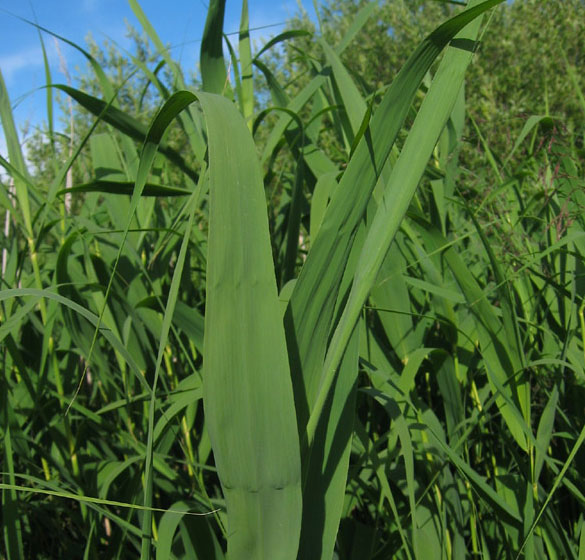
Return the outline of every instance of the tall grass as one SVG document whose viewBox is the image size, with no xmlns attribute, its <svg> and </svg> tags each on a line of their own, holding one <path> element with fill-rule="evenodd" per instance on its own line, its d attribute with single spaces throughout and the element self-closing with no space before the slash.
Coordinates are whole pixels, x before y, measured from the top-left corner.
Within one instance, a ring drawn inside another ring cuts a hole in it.
<svg viewBox="0 0 585 560">
<path fill-rule="evenodd" d="M 61 89 L 94 118 L 48 186 L 29 174 L 13 120 L 7 91 L 0 75 L 0 113 L 9 153 L 0 162 L 10 177 L 0 192 L 11 234 L 5 237 L 0 335 L 2 343 L 2 553 L 7 558 L 186 558 L 215 559 L 512 558 L 582 558 L 585 551 L 581 444 L 585 438 L 581 403 L 585 365 L 583 163 L 561 138 L 561 124 L 547 114 L 529 119 L 511 154 L 493 154 L 475 122 L 488 162 L 473 177 L 457 163 L 466 124 L 464 78 L 476 48 L 484 14 L 502 0 L 473 1 L 423 40 L 385 90 L 364 97 L 341 58 L 373 11 L 366 4 L 338 46 L 312 36 L 313 52 L 303 55 L 310 76 L 293 96 L 261 57 L 278 43 L 308 36 L 305 31 L 285 31 L 254 55 L 250 46 L 247 1 L 243 3 L 238 49 L 229 44 L 230 64 L 223 55 L 223 0 L 211 1 L 201 48 L 201 91 L 192 91 L 136 1 L 129 1 L 172 79 L 174 90 L 138 58 L 132 61 L 160 98 L 160 107 L 148 126 L 119 106 L 118 90 L 92 56 L 84 50 L 101 90 L 101 98 L 61 84 L 47 89 Z M 91 162 L 88 181 L 63 189 L 66 172 L 86 156 Z M 270 106 L 256 113 L 257 91 L 270 92 Z M 477 197 L 462 191 L 474 180 Z M 190 151 L 177 147 L 177 134 Z M 73 194 L 72 209 L 62 202 Z"/>
</svg>

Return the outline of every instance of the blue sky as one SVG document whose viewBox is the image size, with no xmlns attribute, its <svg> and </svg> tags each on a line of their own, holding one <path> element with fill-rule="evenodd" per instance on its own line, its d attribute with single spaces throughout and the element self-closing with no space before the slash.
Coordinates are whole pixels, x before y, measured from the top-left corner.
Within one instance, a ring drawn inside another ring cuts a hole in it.
<svg viewBox="0 0 585 560">
<path fill-rule="evenodd" d="M 33 127 L 45 120 L 45 91 L 35 91 L 45 83 L 42 53 L 37 29 L 14 16 L 37 21 L 40 25 L 84 47 L 86 38 L 90 33 L 99 44 L 106 38 L 111 39 L 123 48 L 129 48 L 130 44 L 126 36 L 126 20 L 136 28 L 140 26 L 127 0 L 0 0 L 0 69 L 4 78 L 19 129 L 27 122 Z M 139 0 L 141 7 L 163 41 L 172 47 L 173 58 L 179 59 L 184 70 L 196 68 L 208 3 L 204 0 Z M 282 29 L 282 23 L 299 12 L 299 3 L 295 0 L 249 0 L 250 28 L 264 27 L 251 35 L 258 46 Z M 47 50 L 54 82 L 66 83 L 66 78 L 60 70 L 59 52 L 52 37 L 45 34 L 43 38 Z M 238 31 L 242 2 L 235 0 L 227 0 L 224 31 Z M 60 42 L 59 49 L 73 78 L 77 68 L 85 69 L 85 62 L 80 53 Z M 3 132 L 0 128 L 0 153 L 6 155 Z M 312 0 L 299 0 L 311 14 Z"/>
</svg>

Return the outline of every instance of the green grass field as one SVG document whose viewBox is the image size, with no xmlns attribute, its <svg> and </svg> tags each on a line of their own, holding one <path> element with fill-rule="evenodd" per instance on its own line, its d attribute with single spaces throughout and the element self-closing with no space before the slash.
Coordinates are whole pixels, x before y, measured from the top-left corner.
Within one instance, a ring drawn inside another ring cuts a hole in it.
<svg viewBox="0 0 585 560">
<path fill-rule="evenodd" d="M 585 559 L 585 414 L 585 160 L 572 131 L 554 114 L 528 115 L 506 154 L 495 151 L 493 140 L 466 111 L 465 77 L 486 24 L 502 0 L 471 0 L 421 42 L 389 84 L 367 94 L 342 61 L 376 6 L 365 3 L 336 45 L 306 30 L 288 30 L 254 53 L 249 38 L 247 0 L 243 2 L 240 36 L 223 54 L 223 0 L 211 0 L 201 48 L 201 83 L 193 89 L 134 0 L 129 0 L 161 63 L 155 68 L 137 56 L 129 61 L 157 108 L 153 117 L 128 110 L 119 98 L 120 86 L 87 51 L 95 93 L 53 83 L 47 90 L 46 173 L 33 173 L 25 161 L 6 88 L 0 73 L 0 116 L 8 147 L 0 189 L 3 222 L 0 312 L 1 558 L 306 560 L 425 559 Z M 73 100 L 86 123 L 73 138 L 54 131 L 52 109 L 56 91 Z M 301 79 L 285 82 L 269 53 L 287 44 L 305 69 Z M 567 86 L 585 124 L 585 100 L 573 67 L 567 67 Z M 293 49 L 296 40 L 309 42 L 311 50 Z M 465 140 L 473 131 L 477 146 Z"/>
</svg>

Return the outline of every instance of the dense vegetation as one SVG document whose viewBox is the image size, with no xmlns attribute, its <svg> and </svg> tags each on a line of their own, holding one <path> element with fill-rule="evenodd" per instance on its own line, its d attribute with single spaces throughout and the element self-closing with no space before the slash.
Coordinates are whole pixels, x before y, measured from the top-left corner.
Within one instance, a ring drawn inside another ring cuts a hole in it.
<svg viewBox="0 0 585 560">
<path fill-rule="evenodd" d="M 317 25 L 300 15 L 287 30 L 257 51 L 250 44 L 246 0 L 237 46 L 222 34 L 224 1 L 211 1 L 201 48 L 200 73 L 193 83 L 173 60 L 135 0 L 129 0 L 145 34 L 131 31 L 137 47 L 131 57 L 92 45 L 87 53 L 88 71 L 73 84 L 47 87 L 47 124 L 29 143 L 26 162 L 0 73 L 0 117 L 9 148 L 0 189 L 5 234 L 2 241 L 0 421 L 2 558 L 149 558 L 250 559 L 585 558 L 585 453 L 580 449 L 585 437 L 585 152 L 585 5 L 581 0 L 432 2 L 387 0 L 381 4 L 332 0 L 322 7 Z M 74 102 L 65 132 L 56 132 L 52 106 L 56 91 Z"/>
</svg>

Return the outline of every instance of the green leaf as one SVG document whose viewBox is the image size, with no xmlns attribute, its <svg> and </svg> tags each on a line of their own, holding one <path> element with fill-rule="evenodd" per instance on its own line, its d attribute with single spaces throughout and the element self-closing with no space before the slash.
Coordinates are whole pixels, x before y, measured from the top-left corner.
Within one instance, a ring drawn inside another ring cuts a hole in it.
<svg viewBox="0 0 585 560">
<path fill-rule="evenodd" d="M 94 180 L 94 181 L 80 185 L 67 189 L 63 189 L 57 192 L 57 195 L 65 195 L 69 193 L 97 192 L 120 195 L 132 195 L 134 188 L 134 182 L 122 181 Z M 187 196 L 191 194 L 191 191 L 185 189 L 149 183 L 146 183 L 141 196 L 161 197 L 166 196 Z"/>
<path fill-rule="evenodd" d="M 300 457 L 293 396 L 270 244 L 266 205 L 260 169 L 251 135 L 231 101 L 212 95 L 199 95 L 206 118 L 209 143 L 210 206 L 204 353 L 204 405 L 217 468 L 226 499 L 228 514 L 228 555 L 234 560 L 295 558 L 299 542 L 301 515 Z"/>
<path fill-rule="evenodd" d="M 197 508 L 198 504 L 185 501 L 180 501 L 173 504 L 168 512 L 163 515 L 159 524 L 156 558 L 162 560 L 172 559 L 171 552 L 173 543 L 176 538 L 176 533 L 181 524 L 187 524 L 190 539 L 193 549 L 188 557 L 193 560 L 222 560 L 224 557 L 216 537 L 206 518 L 194 518 L 184 514 Z"/>
<path fill-rule="evenodd" d="M 256 63 L 258 58 L 268 50 L 277 44 L 292 38 L 301 37 L 311 36 L 313 34 L 306 30 L 288 30 L 270 39 L 258 52 L 255 56 L 253 62 Z"/>
<path fill-rule="evenodd" d="M 241 93 L 240 106 L 244 117 L 250 130 L 252 130 L 253 125 L 254 97 L 252 56 L 249 27 L 248 0 L 243 0 L 242 7 L 239 36 L 239 46 L 238 50 L 240 57 Z"/>
<path fill-rule="evenodd" d="M 534 473 L 534 484 L 538 482 L 544 462 L 547 450 L 551 442 L 554 424 L 556 409 L 559 397 L 558 388 L 556 384 L 544 408 L 538 424 L 536 440 L 537 439 L 538 445 L 535 450 Z"/>
<path fill-rule="evenodd" d="M 304 475 L 322 477 L 321 472 L 306 469 L 312 452 L 326 444 L 321 436 L 316 437 L 322 411 L 344 409 L 348 395 L 329 404 L 329 393 L 335 383 L 337 371 L 366 298 L 376 278 L 377 270 L 399 225 L 436 141 L 450 112 L 450 106 L 459 90 L 452 91 L 462 81 L 464 71 L 471 55 L 465 51 L 455 51 L 463 60 L 446 60 L 447 71 L 456 73 L 442 77 L 417 119 L 416 129 L 402 155 L 403 161 L 398 172 L 393 171 L 387 191 L 393 193 L 381 205 L 381 210 L 371 228 L 369 245 L 361 254 L 361 262 L 348 266 L 354 238 L 365 213 L 370 196 L 409 110 L 412 101 L 421 81 L 442 49 L 464 26 L 487 9 L 497 4 L 499 0 L 491 0 L 460 14 L 437 29 L 414 52 L 388 90 L 380 106 L 371 119 L 369 130 L 365 133 L 333 195 L 320 228 L 294 289 L 285 318 L 285 323 L 299 428 L 301 432 Z M 329 344 L 333 329 L 335 310 L 348 293 L 340 288 L 344 275 L 357 270 L 354 286 L 338 328 Z M 320 507 L 320 495 L 344 490 L 323 479 L 321 493 L 303 494 L 303 500 L 315 500 L 315 509 Z M 339 430 L 338 438 L 342 441 L 351 433 Z M 313 94 L 309 87 L 301 95 L 310 98 Z M 299 96 L 292 103 L 302 106 L 303 97 Z M 320 87 L 319 75 L 310 87 Z M 333 549 L 331 543 L 322 550 Z M 328 361 L 324 364 L 326 349 Z"/>
<path fill-rule="evenodd" d="M 9 425 L 4 429 L 4 464 L 8 471 L 8 475 L 9 485 L 2 485 L 3 527 L 3 537 L 8 558 L 24 558 L 21 523 L 21 516 L 18 511 L 17 502 L 16 485 L 14 466 L 14 457 L 12 443 L 11 429 Z"/>
<path fill-rule="evenodd" d="M 225 0 L 210 0 L 201 44 L 200 61 L 201 74 L 203 90 L 212 93 L 223 94 L 227 85 L 227 75 L 223 53 L 223 30 L 225 6 Z"/>
<path fill-rule="evenodd" d="M 62 84 L 53 84 L 52 87 L 59 89 L 70 96 L 87 110 L 96 116 L 100 117 L 107 123 L 111 125 L 124 134 L 137 141 L 144 142 L 147 134 L 148 128 L 142 123 L 130 115 L 122 111 L 100 99 L 94 97 L 83 92 Z M 192 169 L 188 167 L 183 158 L 177 151 L 162 142 L 159 149 L 168 159 L 174 163 L 192 179 L 197 182 L 198 176 Z"/>
<path fill-rule="evenodd" d="M 383 197 L 363 247 L 349 298 L 328 348 L 321 375 L 311 380 L 313 387 L 318 380 L 318 394 L 307 425 L 306 440 L 310 447 L 322 406 L 326 399 L 345 348 L 386 253 L 399 227 L 434 147 L 455 103 L 467 66 L 471 59 L 471 53 L 464 49 L 452 48 L 444 58 L 408 136 L 400 157 L 393 169 Z M 396 136 L 387 124 L 383 133 L 375 128 L 383 126 L 379 119 L 386 110 L 400 110 L 399 99 L 391 99 L 400 91 L 400 101 L 410 97 L 405 91 L 417 91 L 419 72 L 430 64 L 447 42 L 466 25 L 473 22 L 465 36 L 477 36 L 480 20 L 473 21 L 486 10 L 497 4 L 499 0 L 488 0 L 458 15 L 441 26 L 424 41 L 405 65 L 387 93 L 372 122 L 372 133 L 360 143 L 336 192 L 337 197 L 346 196 L 344 179 L 350 175 L 350 165 L 355 161 L 355 169 L 361 173 L 359 181 L 369 186 L 364 174 L 370 174 L 372 189 L 376 170 L 381 170 L 381 165 L 371 166 L 370 151 L 373 151 L 374 165 L 381 157 L 380 164 L 384 163 Z M 336 208 L 334 197 L 329 208 L 332 217 L 334 209 L 359 219 L 364 207 L 355 204 L 355 197 L 349 197 Z M 338 230 L 346 231 L 346 247 L 356 226 L 343 220 L 337 228 L 332 228 L 333 239 L 328 240 L 334 243 L 339 241 Z M 321 265 L 334 271 L 333 258 L 342 266 L 347 248 L 342 247 L 341 259 L 330 251 L 327 260 L 322 257 Z M 328 225 L 326 216 L 314 249 L 325 237 L 322 232 Z M 295 292 L 303 290 L 302 273 L 295 287 Z M 405 88 L 392 92 L 396 83 Z M 394 106 L 385 108 L 390 98 Z M 291 304 L 296 300 L 294 291 Z M 315 297 L 311 290 L 311 297 L 314 303 Z M 408 107 L 403 107 L 404 117 Z M 310 269 L 308 260 L 305 269 Z"/>
</svg>

